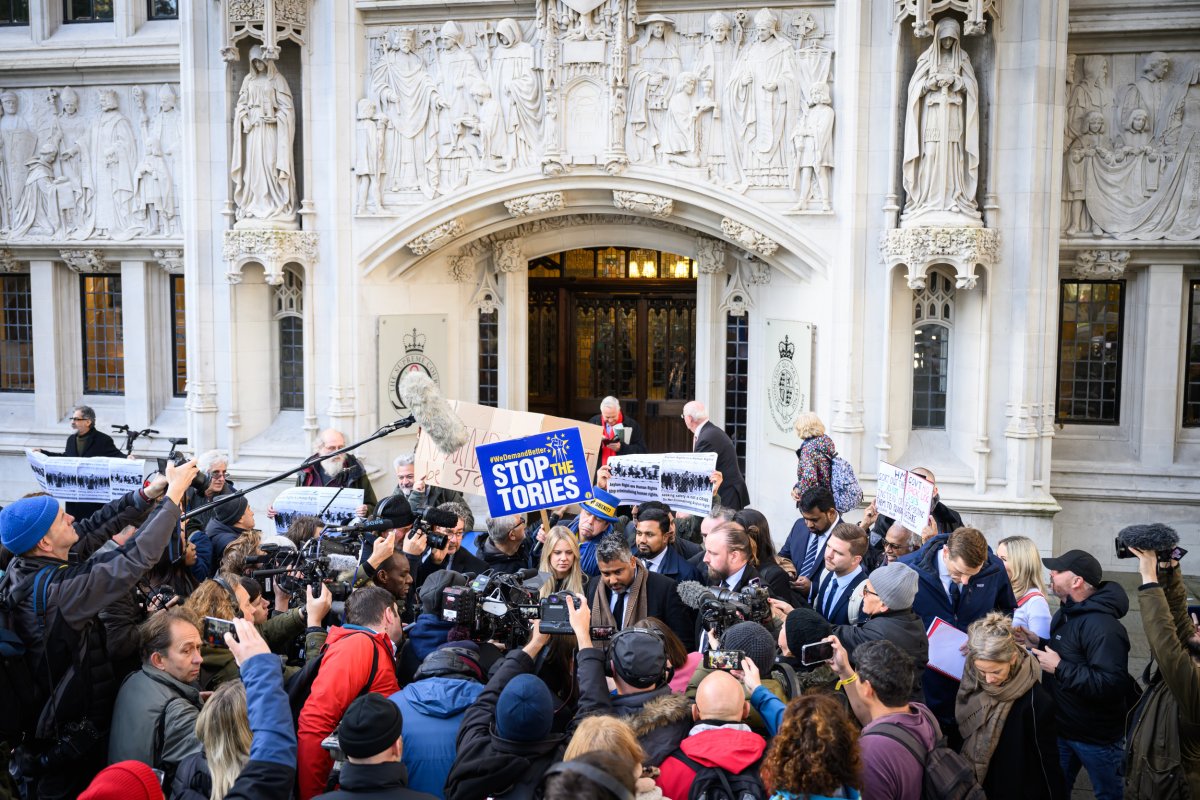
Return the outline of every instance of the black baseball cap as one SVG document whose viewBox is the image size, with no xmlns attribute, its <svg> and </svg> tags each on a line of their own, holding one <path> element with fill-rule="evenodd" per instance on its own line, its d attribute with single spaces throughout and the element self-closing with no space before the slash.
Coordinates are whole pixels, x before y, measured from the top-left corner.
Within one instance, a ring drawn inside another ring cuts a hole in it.
<svg viewBox="0 0 1200 800">
<path fill-rule="evenodd" d="M 1048 569 L 1061 572 L 1070 571 L 1082 578 L 1088 583 L 1094 587 L 1103 582 L 1103 573 L 1101 565 L 1093 555 L 1085 551 L 1076 549 L 1068 551 L 1058 557 L 1044 558 L 1043 563 Z"/>
<path fill-rule="evenodd" d="M 614 672 L 628 684 L 634 688 L 643 689 L 658 685 L 664 678 L 667 665 L 666 648 L 662 636 L 656 632 L 637 629 L 628 629 L 621 632 L 611 641 L 609 653 L 612 663 Z"/>
</svg>

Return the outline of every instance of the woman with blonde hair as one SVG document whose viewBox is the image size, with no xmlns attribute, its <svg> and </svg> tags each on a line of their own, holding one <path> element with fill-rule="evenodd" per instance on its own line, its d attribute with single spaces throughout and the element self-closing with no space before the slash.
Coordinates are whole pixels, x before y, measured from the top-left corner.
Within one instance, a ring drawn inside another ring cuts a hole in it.
<svg viewBox="0 0 1200 800">
<path fill-rule="evenodd" d="M 818 415 L 812 412 L 807 412 L 798 416 L 794 424 L 794 430 L 801 440 L 801 445 L 796 451 L 798 461 L 797 470 L 797 481 L 792 490 L 792 497 L 797 503 L 807 490 L 820 487 L 832 491 L 832 463 L 837 454 L 835 443 L 825 432 L 825 427 Z"/>
<path fill-rule="evenodd" d="M 633 776 L 637 782 L 637 800 L 654 800 L 663 798 L 661 790 L 654 782 L 655 768 L 643 768 L 646 755 L 634 731 L 628 722 L 613 716 L 597 715 L 588 717 L 579 723 L 563 755 L 563 761 L 571 761 L 586 753 L 597 752 L 613 753 L 629 760 L 635 765 Z"/>
<path fill-rule="evenodd" d="M 967 658 L 956 702 L 955 716 L 963 742 L 961 752 L 974 769 L 975 775 L 988 797 L 1021 797 L 1027 800 L 1059 800 L 1066 796 L 1058 749 L 1053 697 L 1041 681 L 1042 673 L 1039 662 L 1015 640 L 1011 620 L 1003 613 L 993 612 L 968 627 Z"/>
<path fill-rule="evenodd" d="M 539 564 L 539 571 L 550 574 L 552 579 L 543 584 L 540 590 L 541 597 L 546 597 L 556 592 L 567 591 L 581 595 L 586 595 L 587 576 L 583 574 L 580 564 L 580 549 L 574 533 L 568 528 L 562 525 L 551 528 L 546 535 Z"/>
<path fill-rule="evenodd" d="M 1018 605 L 1013 615 L 1013 626 L 1025 628 L 1034 632 L 1041 638 L 1049 638 L 1051 618 L 1043 576 L 1043 566 L 1039 552 L 1034 542 L 1027 537 L 1015 536 L 1001 540 L 996 549 L 996 555 L 1004 563 Z"/>
<path fill-rule="evenodd" d="M 214 799 L 223 798 L 236 780 L 248 760 L 252 737 L 249 725 L 245 688 L 239 679 L 220 685 L 205 704 L 196 721 L 196 734 L 204 748 L 202 752 L 189 758 L 182 763 L 175 779 L 172 797 L 187 800 Z"/>
</svg>

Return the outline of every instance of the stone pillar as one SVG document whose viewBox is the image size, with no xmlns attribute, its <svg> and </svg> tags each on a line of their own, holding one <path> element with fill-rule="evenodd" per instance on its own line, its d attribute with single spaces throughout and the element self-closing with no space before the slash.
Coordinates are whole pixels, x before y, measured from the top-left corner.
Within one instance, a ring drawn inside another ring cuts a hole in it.
<svg viewBox="0 0 1200 800">
<path fill-rule="evenodd" d="M 77 276 L 60 263 L 46 260 L 30 261 L 32 312 L 32 329 L 34 343 L 35 423 L 38 428 L 56 428 L 82 390 L 82 366 L 80 358 L 80 317 L 77 304 L 79 295 Z"/>
<path fill-rule="evenodd" d="M 713 419 L 722 419 L 724 414 L 724 393 L 725 315 L 718 307 L 728 275 L 726 264 L 726 244 L 720 240 L 700 236 L 697 240 L 696 334 L 695 389 L 696 397 L 705 402 Z"/>
<path fill-rule="evenodd" d="M 503 302 L 500 308 L 500 368 L 498 394 L 500 407 L 521 411 L 528 410 L 528 270 L 520 238 L 497 241 L 493 248 L 493 263 L 499 275 Z"/>
<path fill-rule="evenodd" d="M 1179 374 L 1180 332 L 1188 319 L 1180 299 L 1184 287 L 1183 266 L 1152 264 L 1147 271 L 1146 312 L 1143 318 L 1145 348 L 1141 373 L 1142 436 L 1140 457 L 1142 466 L 1168 467 L 1175 462 L 1175 442 L 1179 425 Z"/>
<path fill-rule="evenodd" d="M 138 429 L 149 427 L 155 416 L 155 400 L 159 394 L 154 366 L 159 363 L 155 346 L 166 332 L 153 324 L 156 305 L 145 262 L 138 260 L 121 260 L 120 265 L 124 351 L 125 403 L 125 423 Z"/>
</svg>

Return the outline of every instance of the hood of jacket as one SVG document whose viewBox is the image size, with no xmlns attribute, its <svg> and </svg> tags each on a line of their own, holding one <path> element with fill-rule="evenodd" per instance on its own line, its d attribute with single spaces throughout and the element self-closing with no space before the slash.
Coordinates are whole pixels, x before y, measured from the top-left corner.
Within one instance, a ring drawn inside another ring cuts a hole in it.
<svg viewBox="0 0 1200 800">
<path fill-rule="evenodd" d="M 340 774 L 339 783 L 342 790 L 351 793 L 377 792 L 390 789 L 395 790 L 407 788 L 408 782 L 407 770 L 402 762 L 388 762 L 376 764 L 355 764 L 347 762 L 343 764 Z"/>
<path fill-rule="evenodd" d="M 445 677 L 431 677 L 410 684 L 401 691 L 401 696 L 420 713 L 428 716 L 445 719 L 459 715 L 475 702 L 484 689 L 483 685 L 469 679 Z"/>
<path fill-rule="evenodd" d="M 714 728 L 689 736 L 681 742 L 680 748 L 688 757 L 705 766 L 720 767 L 732 772 L 740 772 L 761 759 L 766 747 L 766 741 L 757 734 L 745 730 L 743 726 Z"/>
<path fill-rule="evenodd" d="M 692 721 L 692 702 L 683 694 L 668 693 L 656 696 L 642 705 L 641 709 L 625 718 L 639 739 L 644 737 L 652 731 L 674 725 L 684 721 Z"/>
<path fill-rule="evenodd" d="M 409 647 L 414 647 L 414 653 L 419 663 L 430 653 L 448 640 L 449 633 L 455 627 L 455 623 L 442 620 L 437 615 L 422 613 L 417 618 L 413 625 L 405 631 L 405 637 L 409 643 Z"/>
<path fill-rule="evenodd" d="M 1065 617 L 1073 617 L 1090 613 L 1100 613 L 1110 615 L 1117 619 L 1124 617 L 1129 609 L 1129 599 L 1125 589 L 1120 584 L 1110 581 L 1104 581 L 1091 596 L 1080 602 L 1067 601 L 1060 607 Z"/>
</svg>

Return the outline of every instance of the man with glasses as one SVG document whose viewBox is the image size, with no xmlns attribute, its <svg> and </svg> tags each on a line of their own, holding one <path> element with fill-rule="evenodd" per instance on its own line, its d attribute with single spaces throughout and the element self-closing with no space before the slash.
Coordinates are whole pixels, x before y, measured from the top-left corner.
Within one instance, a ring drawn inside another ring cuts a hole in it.
<svg viewBox="0 0 1200 800">
<path fill-rule="evenodd" d="M 74 408 L 69 419 L 73 433 L 68 436 L 64 451 L 58 454 L 37 449 L 49 457 L 108 458 L 126 458 L 126 454 L 117 447 L 112 438 L 103 432 L 96 429 L 96 414 L 90 406 L 81 405 Z M 65 504 L 66 512 L 78 519 L 85 519 L 103 507 L 103 503 L 69 502 Z"/>
<path fill-rule="evenodd" d="M 896 562 L 874 569 L 862 585 L 862 613 L 866 620 L 856 625 L 835 625 L 833 631 L 853 661 L 855 648 L 867 642 L 885 639 L 895 644 L 913 660 L 915 667 L 912 699 L 916 702 L 924 702 L 921 680 L 928 655 L 928 641 L 921 618 L 913 612 L 912 607 L 919 586 L 919 576 L 910 566 Z"/>
<path fill-rule="evenodd" d="M 453 528 L 434 526 L 434 532 L 447 536 L 446 548 L 439 550 L 430 548 L 421 557 L 419 565 L 415 568 L 416 586 L 419 588 L 431 574 L 439 570 L 450 570 L 464 574 L 480 574 L 489 567 L 486 563 L 462 547 L 466 532 L 473 529 L 475 519 L 469 508 L 464 503 L 454 502 L 446 502 L 437 507 L 438 511 L 456 514 L 459 523 Z"/>
<path fill-rule="evenodd" d="M 888 564 L 896 562 L 902 557 L 909 554 L 920 548 L 923 542 L 920 534 L 910 531 L 898 522 L 894 522 L 887 531 L 882 546 Z"/>
</svg>

